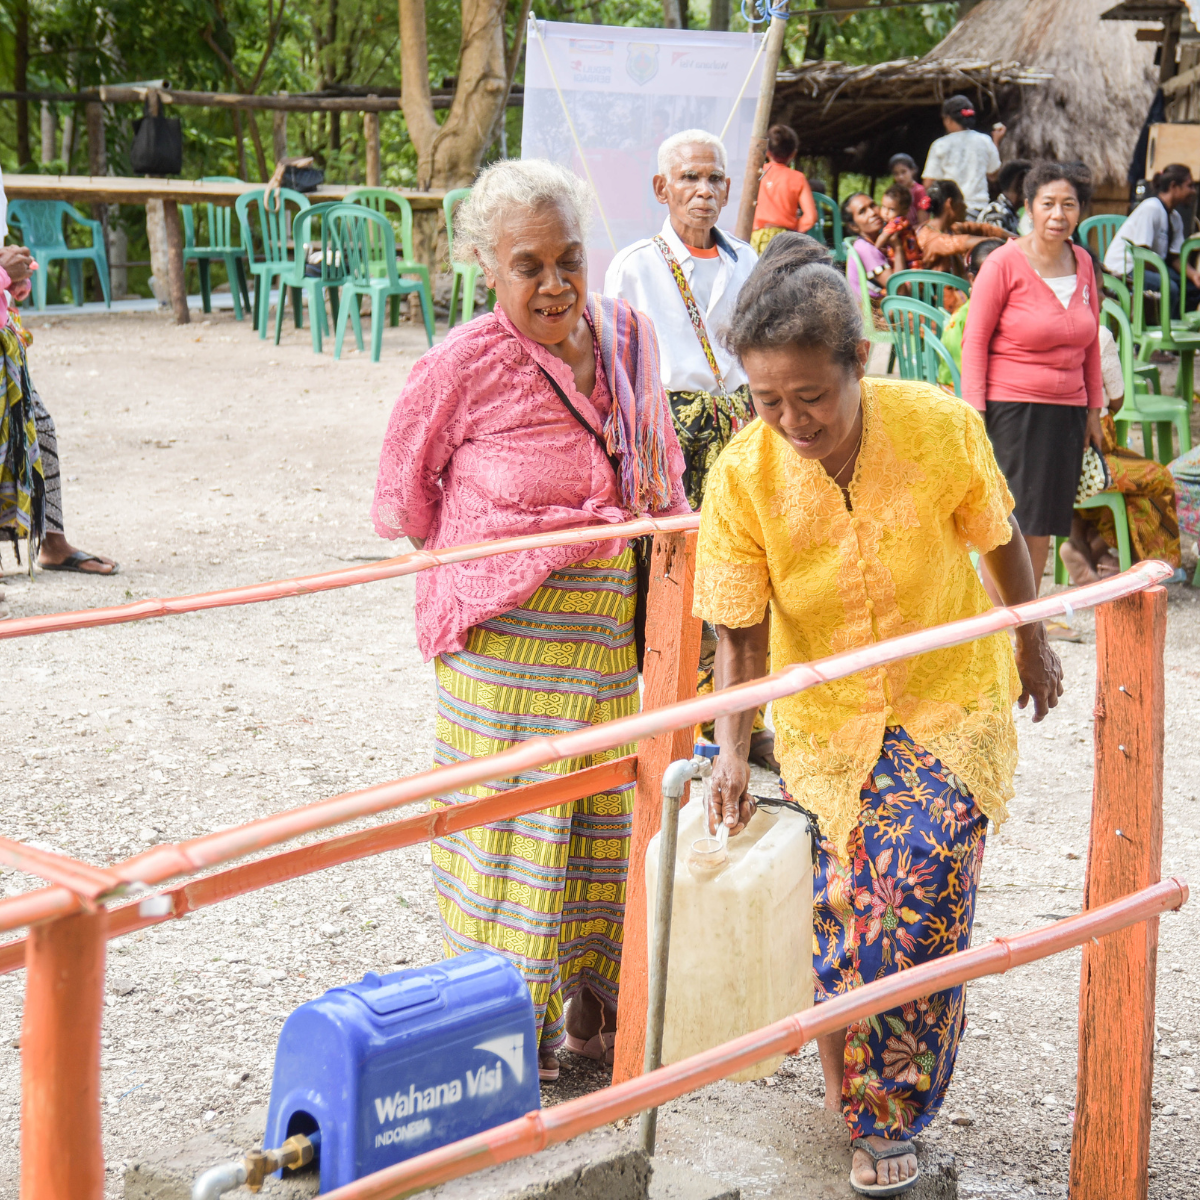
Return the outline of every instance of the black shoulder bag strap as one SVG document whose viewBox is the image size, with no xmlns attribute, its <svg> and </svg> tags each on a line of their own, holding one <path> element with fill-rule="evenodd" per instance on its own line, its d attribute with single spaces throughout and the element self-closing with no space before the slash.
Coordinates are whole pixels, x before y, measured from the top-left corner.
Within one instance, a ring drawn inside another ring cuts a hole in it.
<svg viewBox="0 0 1200 1200">
<path fill-rule="evenodd" d="M 619 485 L 620 477 L 620 461 L 618 456 L 609 452 L 603 435 L 594 428 L 590 424 L 576 408 L 558 383 L 545 368 L 539 364 L 539 368 L 560 400 L 580 426 L 592 436 L 609 462 Z"/>
</svg>

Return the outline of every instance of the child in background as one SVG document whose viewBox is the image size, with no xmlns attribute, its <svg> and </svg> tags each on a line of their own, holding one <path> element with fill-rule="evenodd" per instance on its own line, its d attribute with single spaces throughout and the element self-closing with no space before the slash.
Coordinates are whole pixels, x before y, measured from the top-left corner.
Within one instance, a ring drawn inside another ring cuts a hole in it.
<svg viewBox="0 0 1200 1200">
<path fill-rule="evenodd" d="M 968 297 L 954 312 L 944 326 L 941 340 L 961 373 L 962 366 L 962 341 L 970 303 Z M 983 263 L 992 252 L 1004 244 L 999 238 L 980 241 L 972 250 L 966 260 L 966 279 L 973 285 Z M 938 370 L 938 383 L 948 390 L 952 390 L 952 378 L 948 365 L 940 362 Z"/>
<path fill-rule="evenodd" d="M 797 152 L 799 140 L 794 130 L 787 125 L 774 125 L 768 130 L 767 145 L 768 160 L 761 174 L 753 228 L 750 241 L 755 252 L 761 255 L 774 236 L 786 231 L 808 233 L 817 222 L 817 210 L 810 185 L 803 173 L 788 166 Z"/>
<path fill-rule="evenodd" d="M 887 256 L 893 272 L 920 267 L 922 254 L 910 218 L 912 199 L 909 190 L 895 184 L 884 192 L 880 209 L 886 225 L 874 244 Z"/>
<path fill-rule="evenodd" d="M 930 206 L 928 195 L 918 176 L 915 160 L 907 154 L 899 153 L 889 158 L 889 167 L 895 184 L 908 190 L 911 196 L 910 223 L 915 230 L 927 219 Z"/>
</svg>

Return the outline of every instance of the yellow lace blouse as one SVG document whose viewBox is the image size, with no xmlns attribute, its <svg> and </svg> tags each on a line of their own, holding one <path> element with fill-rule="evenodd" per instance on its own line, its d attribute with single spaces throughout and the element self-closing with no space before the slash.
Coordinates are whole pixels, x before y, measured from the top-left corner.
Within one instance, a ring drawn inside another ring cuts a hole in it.
<svg viewBox="0 0 1200 1200">
<path fill-rule="evenodd" d="M 1010 540 L 1013 499 L 995 461 L 981 417 L 964 402 L 928 384 L 875 379 L 863 381 L 864 438 L 850 489 L 852 512 L 819 462 L 803 459 L 762 421 L 754 420 L 728 445 L 709 476 L 699 536 L 694 614 L 727 627 L 755 626 L 771 608 L 771 665 L 775 669 L 983 612 L 991 606 L 968 557 L 970 547 L 984 553 Z M 982 810 L 997 823 L 1006 818 L 1018 748 L 1011 708 L 1021 689 L 1007 633 L 998 634 L 813 688 L 773 704 L 777 751 L 790 792 L 819 816 L 823 834 L 843 851 L 860 809 L 860 789 L 877 761 L 886 725 L 901 726 L 961 780 Z"/>
</svg>

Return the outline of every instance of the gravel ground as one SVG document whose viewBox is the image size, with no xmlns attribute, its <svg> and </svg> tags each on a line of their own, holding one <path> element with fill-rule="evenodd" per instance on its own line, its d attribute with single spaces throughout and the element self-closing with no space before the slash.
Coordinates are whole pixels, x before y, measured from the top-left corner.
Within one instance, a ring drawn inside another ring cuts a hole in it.
<svg viewBox="0 0 1200 1200">
<path fill-rule="evenodd" d="M 185 838 L 425 768 L 433 731 L 433 679 L 414 646 L 411 579 L 306 598 L 11 643 L 5 653 L 0 784 L 8 799 L 3 834 L 107 865 L 156 842 Z M 286 331 L 278 349 L 224 313 L 181 329 L 154 315 L 33 320 L 32 375 L 58 425 L 69 538 L 121 560 L 116 579 L 18 573 L 10 550 L 3 557 L 8 614 L 22 616 L 305 574 L 387 555 L 367 518 L 378 450 L 391 401 L 425 340 L 407 323 L 385 334 L 383 363 L 350 352 L 342 362 L 312 356 L 307 332 Z M 266 1103 L 276 1033 L 294 1005 L 365 972 L 433 962 L 441 954 L 425 851 L 415 847 L 256 893 L 111 943 L 103 1058 L 104 1126 L 111 1196 L 120 1193 L 121 1163 Z M 959 1160 L 962 1196 L 1065 1195 L 1075 1062 L 1078 952 L 972 985 L 969 1028 L 945 1111 L 928 1137 Z M 1022 763 L 1012 821 L 990 839 L 977 915 L 976 940 L 1034 927 L 1080 909 L 1090 793 L 1094 639 L 1090 613 L 1075 618 L 1083 643 L 1061 645 L 1069 689 L 1059 710 L 1040 728 L 1020 716 Z M 1187 947 L 1197 942 L 1200 907 L 1162 919 L 1151 1197 L 1166 1200 L 1194 1194 L 1200 1127 L 1193 1125 L 1200 971 Z M 1168 632 L 1164 874 L 1189 872 L 1200 828 L 1191 742 L 1200 695 L 1200 594 L 1171 587 Z M 0 979 L 0 1196 L 17 1196 L 21 972 Z M 787 1061 L 774 1086 L 816 1098 L 821 1080 L 814 1056 Z M 604 1071 L 568 1059 L 562 1082 L 544 1093 L 547 1104 L 604 1082 Z M 10 896 L 34 885 L 27 876 L 4 871 L 0 887 Z M 745 1195 L 774 1194 L 745 1178 Z M 703 1098 L 715 1123 L 723 1102 Z"/>
</svg>

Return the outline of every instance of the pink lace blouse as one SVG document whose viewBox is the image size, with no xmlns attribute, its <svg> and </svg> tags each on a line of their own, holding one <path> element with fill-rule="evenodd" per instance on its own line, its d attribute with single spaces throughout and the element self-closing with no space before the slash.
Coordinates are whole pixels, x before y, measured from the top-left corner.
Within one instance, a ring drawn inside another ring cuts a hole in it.
<svg viewBox="0 0 1200 1200">
<path fill-rule="evenodd" d="M 391 415 L 382 450 L 372 514 L 377 533 L 389 540 L 412 535 L 434 548 L 548 531 L 601 522 L 616 523 L 634 516 L 622 509 L 611 465 L 594 438 L 581 429 L 538 369 L 547 370 L 593 427 L 600 431 L 613 400 L 596 345 L 596 386 L 591 398 L 578 393 L 571 368 L 542 346 L 523 337 L 500 308 L 458 328 L 414 365 Z M 616 555 L 626 544 L 621 538 L 587 544 L 526 551 L 433 568 L 416 576 L 416 619 L 418 643 L 425 659 L 463 648 L 469 628 L 525 602 L 554 571 L 576 563 Z M 672 504 L 661 516 L 690 512 L 681 483 L 683 460 L 673 430 L 668 430 Z"/>
</svg>

